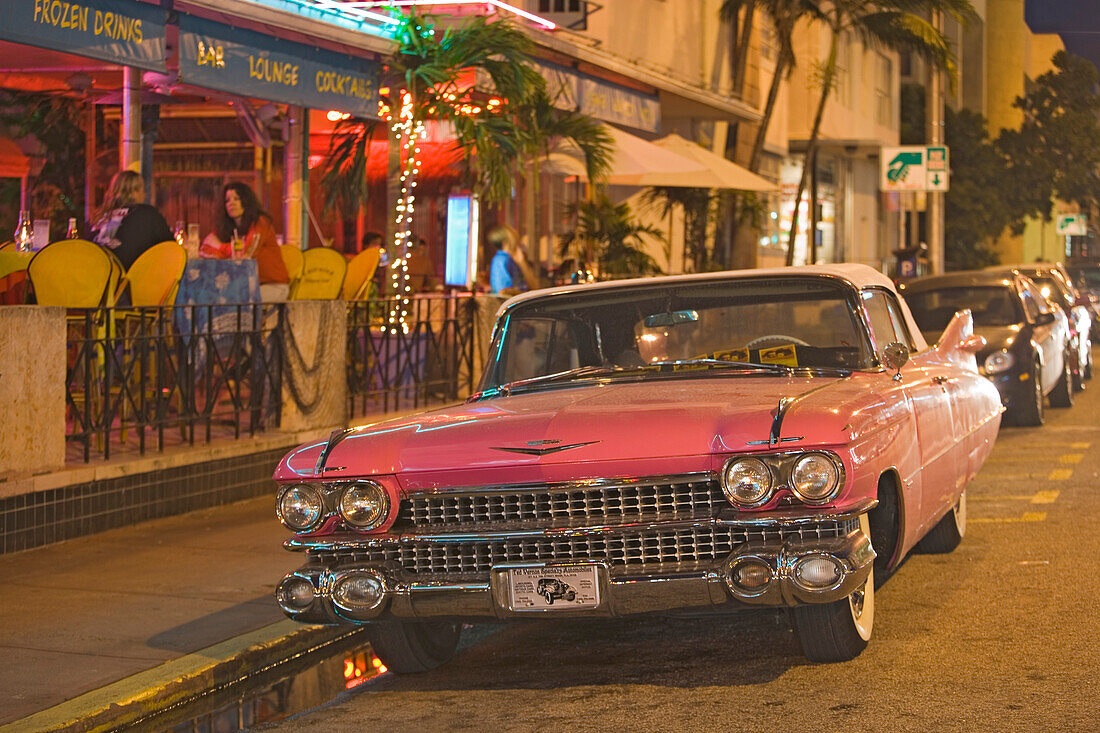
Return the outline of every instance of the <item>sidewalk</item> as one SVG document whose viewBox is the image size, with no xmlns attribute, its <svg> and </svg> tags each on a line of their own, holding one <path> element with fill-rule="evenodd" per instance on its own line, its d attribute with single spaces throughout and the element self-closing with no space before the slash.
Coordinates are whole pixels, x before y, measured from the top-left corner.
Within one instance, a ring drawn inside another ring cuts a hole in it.
<svg viewBox="0 0 1100 733">
<path fill-rule="evenodd" d="M 250 664 L 260 665 L 348 633 L 348 627 L 310 627 L 287 621 L 273 600 L 273 588 L 286 572 L 300 565 L 301 558 L 282 549 L 281 542 L 290 534 L 275 520 L 273 495 L 114 530 L 53 545 L 0 556 L 0 607 L 4 618 L 0 632 L 0 731 L 77 729 L 135 720 L 169 699 L 196 692 Z"/>
</svg>

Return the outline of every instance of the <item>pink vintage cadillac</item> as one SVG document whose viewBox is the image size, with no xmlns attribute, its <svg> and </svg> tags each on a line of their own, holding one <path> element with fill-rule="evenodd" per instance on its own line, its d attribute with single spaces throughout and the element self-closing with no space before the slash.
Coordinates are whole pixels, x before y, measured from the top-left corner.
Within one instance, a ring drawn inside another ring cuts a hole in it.
<svg viewBox="0 0 1100 733">
<path fill-rule="evenodd" d="M 276 469 L 278 517 L 294 534 L 285 547 L 305 554 L 306 564 L 279 582 L 276 599 L 287 615 L 302 622 L 366 624 L 375 653 L 395 672 L 416 672 L 437 666 L 452 658 L 463 621 L 532 618 L 618 617 L 630 614 L 727 613 L 759 606 L 789 606 L 805 655 L 813 661 L 840 661 L 858 656 L 872 635 L 876 576 L 881 581 L 909 551 L 950 552 L 966 531 L 966 484 L 977 473 L 996 439 L 1002 408 L 996 389 L 978 374 L 973 353 L 981 346 L 968 311 L 959 313 L 930 348 L 888 279 L 864 265 L 833 265 L 653 278 L 557 288 L 514 297 L 500 309 L 480 390 L 463 405 L 343 431 L 290 452 Z"/>
</svg>

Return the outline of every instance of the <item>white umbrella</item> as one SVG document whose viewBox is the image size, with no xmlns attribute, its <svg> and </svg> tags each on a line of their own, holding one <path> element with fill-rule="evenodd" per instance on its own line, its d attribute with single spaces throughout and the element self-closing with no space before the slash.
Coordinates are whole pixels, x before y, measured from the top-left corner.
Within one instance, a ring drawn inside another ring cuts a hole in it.
<svg viewBox="0 0 1100 733">
<path fill-rule="evenodd" d="M 705 169 L 705 173 L 670 173 L 640 177 L 643 182 L 634 185 L 731 189 L 747 191 L 778 191 L 778 185 L 771 182 L 691 141 L 674 133 L 655 141 L 655 146 L 684 158 L 692 160 Z M 609 178 L 609 183 L 619 183 L 614 175 Z"/>
<path fill-rule="evenodd" d="M 706 170 L 703 164 L 664 149 L 648 141 L 605 124 L 604 129 L 612 139 L 609 183 L 620 185 L 660 185 L 633 181 L 655 176 L 705 174 Z M 570 143 L 560 145 L 559 152 L 553 152 L 539 164 L 544 170 L 585 178 L 586 172 L 580 151 Z"/>
<path fill-rule="evenodd" d="M 752 191 L 776 191 L 777 185 L 718 155 L 711 152 L 699 145 L 673 134 L 652 143 L 606 124 L 605 129 L 613 139 L 610 172 L 605 182 L 613 185 L 686 187 L 699 188 L 721 188 Z M 563 146 L 563 152 L 553 152 L 540 163 L 543 170 L 569 176 L 586 177 L 585 167 L 575 146 Z"/>
</svg>

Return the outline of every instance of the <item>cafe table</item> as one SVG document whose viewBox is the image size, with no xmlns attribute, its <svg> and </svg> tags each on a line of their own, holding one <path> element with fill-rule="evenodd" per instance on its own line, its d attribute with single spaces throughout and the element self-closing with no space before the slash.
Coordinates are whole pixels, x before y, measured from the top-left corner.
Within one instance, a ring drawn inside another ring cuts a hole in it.
<svg viewBox="0 0 1100 733">
<path fill-rule="evenodd" d="M 254 306 L 261 301 L 257 264 L 255 260 L 189 259 L 184 270 L 175 302 L 174 316 L 177 329 L 186 344 L 192 337 L 213 334 L 213 342 L 221 356 L 224 349 L 232 348 L 236 333 L 252 331 Z"/>
</svg>

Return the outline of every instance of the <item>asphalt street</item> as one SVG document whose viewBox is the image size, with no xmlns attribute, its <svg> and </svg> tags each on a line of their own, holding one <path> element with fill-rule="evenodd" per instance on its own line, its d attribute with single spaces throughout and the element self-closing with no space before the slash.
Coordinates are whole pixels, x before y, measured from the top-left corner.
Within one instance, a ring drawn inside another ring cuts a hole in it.
<svg viewBox="0 0 1100 733">
<path fill-rule="evenodd" d="M 850 663 L 816 666 L 804 660 L 785 612 L 755 611 L 732 617 L 516 624 L 473 629 L 478 638 L 442 668 L 414 676 L 383 675 L 344 693 L 330 703 L 263 729 L 280 731 L 439 730 L 595 731 L 600 730 L 782 731 L 1094 731 L 1100 729 L 1100 645 L 1096 629 L 1100 575 L 1100 496 L 1097 491 L 1100 465 L 1100 381 L 1091 384 L 1071 410 L 1049 410 L 1044 428 L 1003 428 L 991 458 L 969 489 L 969 532 L 958 549 L 950 555 L 912 555 L 877 593 L 874 637 L 866 652 Z"/>
</svg>

